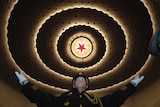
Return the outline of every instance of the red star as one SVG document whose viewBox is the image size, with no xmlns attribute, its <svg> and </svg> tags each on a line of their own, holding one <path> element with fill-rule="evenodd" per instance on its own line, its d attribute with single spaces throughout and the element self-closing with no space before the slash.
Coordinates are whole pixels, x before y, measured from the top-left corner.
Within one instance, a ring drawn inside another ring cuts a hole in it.
<svg viewBox="0 0 160 107">
<path fill-rule="evenodd" d="M 83 46 L 86 44 L 81 44 L 83 45 L 79 44 L 79 46 L 80 47 L 76 48 L 81 50 L 81 52 L 85 49 L 87 49 Z"/>
</svg>

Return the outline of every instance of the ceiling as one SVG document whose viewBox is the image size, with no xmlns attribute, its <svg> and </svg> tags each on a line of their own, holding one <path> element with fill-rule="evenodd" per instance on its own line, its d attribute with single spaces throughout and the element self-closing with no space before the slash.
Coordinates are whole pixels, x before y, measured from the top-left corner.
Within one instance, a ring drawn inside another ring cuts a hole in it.
<svg viewBox="0 0 160 107">
<path fill-rule="evenodd" d="M 160 13 L 160 2 L 156 0 L 111 0 L 104 1 L 104 0 L 49 0 L 12 0 L 10 1 L 0 0 L 0 26 L 1 24 L 0 33 L 0 79 L 15 87 L 17 80 L 14 75 L 14 71 L 23 71 L 31 82 L 45 88 L 54 90 L 54 93 L 71 89 L 71 80 L 73 75 L 77 72 L 81 71 L 86 73 L 90 79 L 90 85 L 89 90 L 102 93 L 108 89 L 108 86 L 115 87 L 127 82 L 136 75 L 148 75 L 148 72 L 158 68 L 159 57 L 150 55 L 148 51 L 149 42 L 152 35 L 159 27 L 160 19 L 159 21 Z M 82 55 L 83 51 L 87 53 Z M 155 75 L 155 79 L 159 77 Z"/>
</svg>

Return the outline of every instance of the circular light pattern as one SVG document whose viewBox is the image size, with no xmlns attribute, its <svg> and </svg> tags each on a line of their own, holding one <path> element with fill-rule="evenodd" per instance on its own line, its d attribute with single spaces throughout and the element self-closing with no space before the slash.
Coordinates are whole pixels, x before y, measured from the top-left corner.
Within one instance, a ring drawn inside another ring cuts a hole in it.
<svg viewBox="0 0 160 107">
<path fill-rule="evenodd" d="M 107 38 L 108 42 L 108 47 L 110 46 L 110 50 L 106 52 L 110 52 L 109 54 L 105 54 L 105 56 L 98 65 L 99 66 L 91 64 L 94 63 L 98 61 L 96 57 L 93 57 L 96 58 L 91 60 L 94 61 L 90 63 L 88 62 L 80 64 L 77 64 L 72 61 L 71 65 L 78 66 L 81 68 L 89 65 L 93 65 L 88 68 L 84 68 L 83 71 L 89 73 L 89 75 L 94 76 L 105 72 L 111 69 L 117 65 L 120 61 L 125 51 L 125 37 L 123 32 L 120 26 L 110 17 L 102 12 L 95 10 L 96 9 L 74 8 L 76 9 L 72 9 L 66 10 L 60 13 L 58 13 L 45 22 L 45 23 L 41 28 L 38 35 L 37 42 L 37 46 L 38 52 L 40 56 L 43 61 L 48 67 L 61 74 L 70 75 L 70 76 L 74 75 L 76 71 L 80 71 L 83 69 L 78 69 L 73 67 L 67 66 L 68 65 L 62 63 L 65 58 L 69 58 L 70 57 L 63 57 L 61 61 L 59 58 L 59 53 L 56 53 L 57 49 L 56 45 L 57 45 L 56 40 L 60 40 L 58 35 L 61 35 L 58 30 L 54 28 L 52 30 L 50 26 L 58 26 L 61 28 L 65 28 L 63 27 L 64 26 L 60 27 L 62 25 L 59 23 L 57 23 L 59 19 L 64 20 L 73 20 L 75 19 L 75 13 L 76 14 L 79 13 L 79 16 L 76 16 L 77 18 L 76 17 L 77 22 L 74 24 L 72 21 L 68 24 L 72 27 L 68 27 L 68 29 L 73 28 L 78 28 L 78 32 L 83 29 L 84 30 L 88 32 L 89 31 L 93 33 L 92 35 L 98 34 L 99 35 L 103 34 L 103 36 L 94 36 L 95 39 L 98 43 L 95 44 L 101 44 L 103 45 L 98 45 L 98 49 L 100 49 L 97 54 L 98 55 L 97 57 L 101 57 L 103 56 L 103 52 L 105 48 L 101 48 L 106 46 L 102 44 L 101 40 L 101 38 L 103 42 L 103 39 Z M 95 25 L 89 25 L 93 27 L 94 28 L 90 29 L 92 27 L 87 27 L 88 24 L 82 23 L 81 15 L 85 15 L 83 17 L 85 20 L 91 22 L 90 17 L 87 16 L 89 15 L 83 14 L 82 14 L 84 10 L 88 13 L 96 13 L 90 16 L 96 18 L 91 20 L 94 21 L 99 20 L 101 23 L 101 18 L 107 19 L 102 21 L 107 23 L 103 24 L 105 25 L 101 25 L 102 28 L 106 28 L 102 30 L 103 31 L 97 30 L 92 29 L 99 27 L 93 23 Z M 69 30 L 69 34 L 68 35 L 68 31 L 66 26 L 66 31 L 63 31 L 62 34 L 66 34 L 66 36 L 60 36 L 61 37 L 67 37 L 73 33 L 73 30 Z M 63 45 L 64 41 L 61 41 L 62 48 L 57 48 L 59 49 L 64 49 L 63 47 L 67 45 Z M 61 55 L 65 55 L 68 54 L 65 50 L 63 51 L 59 51 L 65 53 Z M 53 34 L 44 35 L 48 32 L 50 32 Z M 56 59 L 56 65 L 52 62 Z M 104 70 L 99 70 L 99 72 L 95 71 L 97 69 L 102 69 Z M 71 16 L 69 17 L 60 17 L 69 15 Z M 68 60 L 64 62 L 68 62 L 72 60 L 69 59 Z M 63 68 L 69 68 L 68 70 L 64 69 L 60 69 Z M 80 26 L 76 27 L 77 24 L 81 25 Z M 115 32 L 118 32 L 115 37 Z M 116 49 L 118 53 L 113 52 L 115 51 Z M 63 39 L 62 40 L 67 40 L 67 38 Z M 73 25 L 70 25 L 70 23 L 73 23 Z M 116 27 L 113 30 L 112 27 Z M 69 13 L 74 13 L 73 15 Z M 114 46 L 113 46 L 110 44 L 114 44 Z M 50 48 L 47 46 L 51 46 Z M 43 53 L 45 50 L 45 54 Z M 76 29 L 74 32 L 77 31 Z M 108 34 L 109 32 L 109 35 L 105 35 Z M 95 34 L 93 32 L 94 30 Z M 65 29 L 60 29 L 63 30 Z M 100 33 L 97 32 L 102 32 Z M 110 65 L 108 66 L 105 65 Z"/>
<path fill-rule="evenodd" d="M 18 66 L 28 74 L 37 80 L 50 85 L 64 89 L 69 89 L 71 84 L 71 76 L 77 72 L 80 71 L 86 72 L 89 76 L 91 80 L 91 84 L 90 89 L 98 89 L 105 88 L 109 85 L 112 85 L 118 83 L 127 79 L 138 72 L 145 64 L 148 58 L 147 50 L 149 41 L 152 31 L 152 24 L 148 13 L 145 7 L 141 1 L 123 1 L 120 6 L 119 1 L 114 0 L 110 1 L 82 2 L 75 2 L 73 1 L 68 4 L 65 2 L 54 2 L 42 1 L 36 5 L 29 5 L 36 1 L 18 1 L 13 10 L 9 20 L 8 29 L 8 43 L 10 51 L 12 55 Z M 130 30 L 130 26 L 134 26 L 135 30 Z M 36 35 L 36 41 L 31 39 Z M 123 13 L 127 14 L 128 11 L 128 16 L 123 16 Z M 136 59 L 137 56 L 141 56 L 141 59 Z M 139 12 L 139 16 L 137 19 L 137 10 Z M 133 20 L 138 22 L 136 24 L 131 21 Z M 135 26 L 141 26 L 142 29 L 137 29 L 139 28 Z M 63 81 L 67 83 L 62 85 Z M 36 46 L 32 45 L 36 42 Z M 34 46 L 35 50 L 31 50 Z M 67 7 L 74 6 L 71 8 Z M 28 5 L 30 7 L 28 10 Z M 145 41 L 142 43 L 141 41 Z M 46 70 L 45 65 L 47 68 Z"/>
<path fill-rule="evenodd" d="M 91 53 L 93 49 L 93 46 L 91 41 L 87 38 L 86 38 L 85 34 L 81 33 L 83 34 L 80 34 L 80 36 L 76 35 L 79 36 L 73 40 L 70 47 L 71 50 L 71 51 L 75 57 L 79 57 L 77 58 L 83 59 L 89 56 Z"/>
<path fill-rule="evenodd" d="M 104 55 L 106 51 L 106 46 L 105 41 L 102 35 L 96 30 L 88 26 L 84 26 L 78 25 L 80 26 L 75 26 L 70 28 L 63 33 L 60 37 L 58 41 L 57 49 L 60 56 L 63 60 L 65 62 L 71 66 L 78 67 L 78 68 L 82 68 L 92 66 L 101 60 Z M 85 49 L 89 48 L 88 49 L 88 54 L 83 57 L 82 56 L 83 55 L 86 50 L 81 50 L 82 48 Z M 85 42 L 85 41 L 88 43 L 84 45 Z M 75 56 L 77 55 L 77 54 L 81 56 Z M 81 44 L 81 48 L 80 46 Z M 83 48 L 83 44 L 84 46 Z M 63 47 L 65 48 L 62 48 Z"/>
</svg>

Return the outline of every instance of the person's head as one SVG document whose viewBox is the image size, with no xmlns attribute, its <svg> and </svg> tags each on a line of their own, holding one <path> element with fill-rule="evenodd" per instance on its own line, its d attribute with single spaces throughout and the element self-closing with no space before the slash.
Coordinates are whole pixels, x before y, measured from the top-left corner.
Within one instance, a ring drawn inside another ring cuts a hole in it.
<svg viewBox="0 0 160 107">
<path fill-rule="evenodd" d="M 73 88 L 77 88 L 79 91 L 84 91 L 88 88 L 89 84 L 89 80 L 87 75 L 86 74 L 82 72 L 79 72 L 77 73 L 73 76 L 72 83 Z"/>
</svg>

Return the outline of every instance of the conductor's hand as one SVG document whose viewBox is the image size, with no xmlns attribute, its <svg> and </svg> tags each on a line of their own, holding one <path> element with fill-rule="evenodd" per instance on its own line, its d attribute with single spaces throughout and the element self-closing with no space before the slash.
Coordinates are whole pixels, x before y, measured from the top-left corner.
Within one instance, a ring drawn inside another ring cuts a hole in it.
<svg viewBox="0 0 160 107">
<path fill-rule="evenodd" d="M 24 84 L 28 83 L 28 79 L 26 78 L 22 72 L 15 71 L 15 73 L 18 79 L 20 84 L 22 85 L 26 85 Z"/>
<path fill-rule="evenodd" d="M 134 78 L 136 79 L 131 80 L 131 82 L 135 87 L 139 85 L 138 84 L 144 79 L 144 76 L 139 76 L 139 75 Z"/>
</svg>

